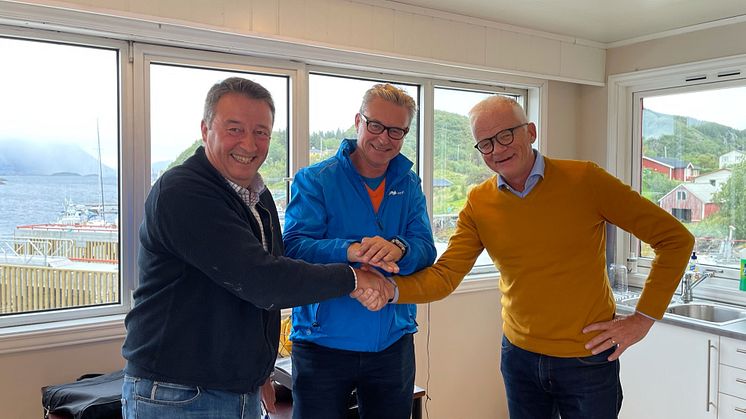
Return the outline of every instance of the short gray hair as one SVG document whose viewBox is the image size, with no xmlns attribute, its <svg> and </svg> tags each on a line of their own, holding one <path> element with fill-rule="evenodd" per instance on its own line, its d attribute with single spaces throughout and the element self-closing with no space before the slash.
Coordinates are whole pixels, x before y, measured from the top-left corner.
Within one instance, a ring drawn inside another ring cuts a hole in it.
<svg viewBox="0 0 746 419">
<path fill-rule="evenodd" d="M 488 97 L 479 102 L 475 105 L 472 108 L 468 113 L 470 120 L 470 122 L 473 126 L 474 119 L 481 114 L 492 112 L 501 107 L 506 105 L 512 107 L 514 114 L 520 122 L 528 122 L 528 119 L 522 106 L 513 98 L 508 96 L 498 95 L 497 94 Z"/>
<path fill-rule="evenodd" d="M 205 100 L 203 117 L 203 121 L 210 127 L 215 114 L 215 108 L 218 102 L 225 94 L 234 93 L 242 95 L 251 99 L 262 100 L 267 103 L 271 111 L 273 122 L 275 115 L 275 106 L 270 92 L 260 84 L 250 80 L 238 77 L 230 77 L 213 85 L 208 92 Z"/>
<path fill-rule="evenodd" d="M 361 114 L 367 111 L 367 107 L 374 98 L 380 98 L 388 102 L 403 106 L 407 109 L 409 116 L 410 125 L 417 111 L 417 106 L 415 100 L 402 89 L 388 83 L 383 83 L 375 85 L 366 91 L 363 98 L 360 110 Z"/>
</svg>

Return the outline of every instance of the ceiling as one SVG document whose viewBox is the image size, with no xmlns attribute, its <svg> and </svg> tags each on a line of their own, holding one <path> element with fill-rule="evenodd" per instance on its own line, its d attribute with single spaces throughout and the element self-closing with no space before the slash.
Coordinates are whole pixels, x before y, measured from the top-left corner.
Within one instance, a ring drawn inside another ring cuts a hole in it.
<svg viewBox="0 0 746 419">
<path fill-rule="evenodd" d="M 746 0 L 741 0 L 399 0 L 391 2 L 421 7 L 557 34 L 606 44 L 626 41 L 701 24 L 715 22 L 734 17 L 746 18 Z"/>
</svg>

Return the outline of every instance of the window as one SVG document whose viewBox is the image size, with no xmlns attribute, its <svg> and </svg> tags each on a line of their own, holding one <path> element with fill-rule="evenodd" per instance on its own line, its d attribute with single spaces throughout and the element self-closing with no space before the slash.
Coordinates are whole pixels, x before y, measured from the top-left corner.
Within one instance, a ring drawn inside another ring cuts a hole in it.
<svg viewBox="0 0 746 419">
<path fill-rule="evenodd" d="M 275 75 L 221 70 L 180 65 L 152 62 L 150 66 L 150 128 L 151 184 L 166 170 L 181 163 L 193 154 L 196 149 L 202 145 L 200 126 L 203 114 L 205 97 L 209 89 L 217 82 L 229 77 L 242 77 L 257 82 L 269 90 L 275 104 L 275 118 L 268 156 L 260 170 L 266 185 L 273 195 L 281 220 L 280 226 L 284 225 L 284 210 L 286 206 L 288 167 L 288 129 L 289 77 L 285 75 Z"/>
<path fill-rule="evenodd" d="M 390 82 L 406 90 L 416 101 L 419 108 L 401 152 L 416 164 L 413 169 L 424 179 L 423 189 L 433 214 L 438 249 L 444 249 L 469 186 L 493 176 L 474 149 L 466 113 L 479 100 L 492 93 L 512 95 L 525 106 L 529 90 L 427 78 L 430 64 L 401 77 L 402 69 L 391 73 L 313 66 L 296 61 L 231 54 L 33 30 L 4 27 L 0 28 L 0 49 L 5 59 L 0 67 L 0 301 L 0 334 L 19 330 L 9 326 L 69 327 L 50 323 L 67 319 L 114 326 L 100 332 L 110 337 L 121 333 L 121 319 L 105 315 L 127 313 L 137 276 L 138 229 L 143 216 L 143 203 L 150 187 L 163 171 L 188 157 L 201 143 L 200 124 L 206 92 L 216 81 L 235 75 L 255 80 L 271 90 L 277 108 L 269 156 L 260 171 L 275 199 L 281 218 L 285 208 L 289 177 L 301 167 L 336 153 L 341 138 L 350 137 L 364 91 L 375 83 Z M 449 68 L 437 77 L 459 80 L 492 79 L 495 74 Z M 204 49 L 221 49 L 220 37 L 202 40 Z M 485 253 L 477 262 L 486 271 L 495 270 Z M 529 91 L 540 98 L 538 86 Z M 538 101 L 530 101 L 537 115 Z"/>
<path fill-rule="evenodd" d="M 715 60 L 610 77 L 609 125 L 612 133 L 608 156 L 610 169 L 639 189 L 641 194 L 681 220 L 695 237 L 695 248 L 701 269 L 714 271 L 715 277 L 698 286 L 699 296 L 735 303 L 746 303 L 746 295 L 737 291 L 739 258 L 746 257 L 746 176 L 743 154 L 746 149 L 746 119 L 741 109 L 746 97 L 746 59 L 736 58 Z M 617 239 L 616 258 L 624 258 L 629 253 L 640 253 L 641 274 L 647 273 L 653 253 L 647 245 L 628 235 L 622 235 Z M 638 277 L 638 285 L 642 285 L 643 277 Z"/>
<path fill-rule="evenodd" d="M 388 82 L 402 89 L 419 103 L 419 86 L 411 84 L 406 84 L 385 80 L 379 80 L 311 73 L 309 77 L 309 160 L 311 164 L 318 162 L 335 155 L 343 138 L 356 138 L 356 133 L 354 125 L 355 115 L 359 112 L 364 93 L 375 84 Z M 418 119 L 416 114 L 410 125 L 410 130 L 404 138 L 401 153 L 414 163 L 414 170 L 417 171 Z"/>
<path fill-rule="evenodd" d="M 709 84 L 686 90 L 666 89 L 640 94 L 642 155 L 669 165 L 672 169 L 670 177 L 648 170 L 643 163 L 641 193 L 658 204 L 683 222 L 696 238 L 695 250 L 702 266 L 737 268 L 742 253 L 746 254 L 746 165 L 740 157 L 746 149 L 746 119 L 741 109 L 746 100 L 746 87 Z M 676 201 L 668 200 L 668 191 L 676 190 Z M 651 250 L 641 246 L 642 255 L 650 255 Z M 716 186 L 717 178 L 722 184 Z"/>
<path fill-rule="evenodd" d="M 468 113 L 471 108 L 482 100 L 496 93 L 487 91 L 475 91 L 436 86 L 434 90 L 434 140 L 433 163 L 433 205 L 432 228 L 438 255 L 445 251 L 449 239 L 455 230 L 458 215 L 465 203 L 469 188 L 482 182 L 496 174 L 484 164 L 481 154 L 473 147 L 475 142 L 472 136 Z M 493 267 L 492 261 L 486 251 L 483 251 L 474 267 Z M 510 95 L 521 102 L 522 97 Z"/>
<path fill-rule="evenodd" d="M 64 309 L 119 304 L 121 300 L 119 233 L 119 146 L 120 114 L 119 82 L 120 52 L 116 47 L 86 46 L 0 37 L 3 62 L 0 71 L 0 186 L 0 317 Z"/>
</svg>

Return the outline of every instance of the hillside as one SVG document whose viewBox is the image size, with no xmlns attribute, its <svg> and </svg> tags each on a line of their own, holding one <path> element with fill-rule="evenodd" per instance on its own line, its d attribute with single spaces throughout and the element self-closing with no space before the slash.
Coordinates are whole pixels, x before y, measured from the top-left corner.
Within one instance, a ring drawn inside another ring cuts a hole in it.
<svg viewBox="0 0 746 419">
<path fill-rule="evenodd" d="M 652 157 L 669 157 L 691 162 L 705 172 L 717 169 L 719 156 L 733 150 L 746 150 L 746 130 L 739 130 L 716 123 L 703 121 L 688 117 L 663 114 L 645 109 L 643 115 L 643 154 Z"/>
<path fill-rule="evenodd" d="M 19 140 L 5 140 L 0 142 L 0 175 L 51 175 L 59 173 L 68 173 L 83 175 L 99 175 L 99 160 L 87 153 L 78 146 L 69 144 L 44 144 Z M 102 170 L 105 177 L 117 175 L 117 171 L 103 164 Z"/>
</svg>

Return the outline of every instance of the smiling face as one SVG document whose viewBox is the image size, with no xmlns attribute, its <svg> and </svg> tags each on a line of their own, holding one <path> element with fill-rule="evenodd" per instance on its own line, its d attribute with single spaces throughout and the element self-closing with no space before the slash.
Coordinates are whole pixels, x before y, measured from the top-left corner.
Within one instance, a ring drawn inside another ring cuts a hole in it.
<svg viewBox="0 0 746 419">
<path fill-rule="evenodd" d="M 493 152 L 482 156 L 488 167 L 501 175 L 506 182 L 514 189 L 522 191 L 533 166 L 535 158 L 531 144 L 536 140 L 536 127 L 533 123 L 529 123 L 512 131 L 514 138 L 512 143 L 506 146 L 502 145 L 495 141 Z M 489 138 L 506 129 L 515 127 L 527 122 L 522 110 L 516 108 L 509 102 L 494 102 L 482 108 L 471 116 L 472 133 L 477 142 L 484 139 Z"/>
<path fill-rule="evenodd" d="M 385 130 L 379 134 L 372 134 L 367 129 L 365 120 L 358 113 L 355 118 L 355 123 L 357 134 L 357 147 L 351 156 L 353 164 L 361 175 L 367 177 L 378 177 L 384 175 L 390 161 L 399 154 L 406 137 L 399 140 L 392 139 L 387 135 L 389 131 Z M 409 127 L 410 119 L 409 112 L 405 106 L 390 102 L 378 97 L 368 103 L 363 112 L 369 121 L 377 122 L 385 126 L 405 129 Z"/>
<path fill-rule="evenodd" d="M 241 94 L 229 93 L 222 96 L 215 107 L 214 116 L 210 126 L 203 120 L 201 126 L 202 136 L 206 154 L 209 161 L 224 177 L 241 186 L 246 187 L 250 185 L 267 156 L 272 129 L 273 119 L 270 107 L 264 100 L 253 99 Z"/>
</svg>

